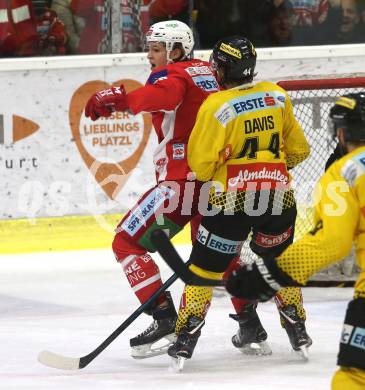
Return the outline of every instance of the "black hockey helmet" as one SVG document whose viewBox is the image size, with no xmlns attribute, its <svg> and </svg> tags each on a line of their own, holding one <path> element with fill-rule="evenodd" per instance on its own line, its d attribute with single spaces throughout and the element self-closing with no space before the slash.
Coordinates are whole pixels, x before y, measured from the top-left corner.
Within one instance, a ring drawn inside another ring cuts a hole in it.
<svg viewBox="0 0 365 390">
<path fill-rule="evenodd" d="M 365 142 L 365 91 L 348 94 L 340 97 L 330 111 L 330 117 L 334 125 L 332 130 L 334 136 L 336 136 L 338 128 L 343 128 L 345 140 L 347 142 Z"/>
<path fill-rule="evenodd" d="M 222 84 L 233 82 L 251 82 L 254 76 L 254 72 L 256 64 L 256 51 L 252 43 L 244 37 L 240 36 L 232 36 L 218 41 L 215 45 L 210 60 L 212 67 L 216 70 L 223 69 L 224 75 L 218 81 Z"/>
</svg>

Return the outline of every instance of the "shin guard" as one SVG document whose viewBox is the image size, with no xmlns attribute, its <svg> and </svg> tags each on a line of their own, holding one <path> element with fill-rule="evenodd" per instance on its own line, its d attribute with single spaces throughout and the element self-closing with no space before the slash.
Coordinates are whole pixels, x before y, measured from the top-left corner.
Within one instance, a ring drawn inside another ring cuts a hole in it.
<svg viewBox="0 0 365 390">
<path fill-rule="evenodd" d="M 303 304 L 303 299 L 301 289 L 297 287 L 289 287 L 281 289 L 276 295 L 275 298 L 275 302 L 280 313 L 282 308 L 289 305 L 293 305 L 296 307 L 296 311 L 300 318 L 304 321 L 306 320 L 306 313 Z M 281 323 L 283 327 L 283 322 L 281 322 Z"/>
<path fill-rule="evenodd" d="M 187 325 L 188 318 L 192 316 L 199 318 L 202 320 L 204 319 L 209 308 L 211 303 L 212 297 L 213 287 L 194 286 L 186 285 L 181 299 L 177 322 L 175 330 L 177 334 L 180 332 L 183 327 Z"/>
<path fill-rule="evenodd" d="M 124 272 L 127 278 L 129 283 L 140 302 L 144 303 L 156 290 L 162 286 L 162 282 L 158 266 L 148 254 L 142 255 L 131 255 L 125 258 L 121 263 Z M 158 304 L 165 300 L 164 294 L 155 304 Z"/>
</svg>

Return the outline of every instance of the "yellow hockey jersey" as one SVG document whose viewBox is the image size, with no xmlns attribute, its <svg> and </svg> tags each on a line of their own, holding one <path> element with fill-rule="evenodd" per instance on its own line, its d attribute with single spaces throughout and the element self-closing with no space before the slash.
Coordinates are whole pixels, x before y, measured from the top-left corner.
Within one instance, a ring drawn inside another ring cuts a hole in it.
<svg viewBox="0 0 365 390">
<path fill-rule="evenodd" d="M 222 183 L 224 191 L 244 191 L 248 189 L 258 190 L 260 187 L 250 188 L 250 183 L 268 183 L 270 188 L 274 188 L 277 183 L 286 184 L 291 180 L 286 168 L 292 168 L 308 156 L 310 149 L 302 129 L 294 116 L 291 101 L 285 90 L 271 82 L 261 82 L 254 84 L 247 84 L 210 95 L 200 107 L 195 125 L 190 136 L 188 144 L 188 162 L 191 170 L 195 172 L 198 180 L 203 181 L 213 180 Z"/>
<path fill-rule="evenodd" d="M 355 286 L 355 297 L 365 297 L 365 147 L 360 147 L 333 163 L 327 171 L 318 182 L 315 193 L 315 225 L 312 231 L 286 249 L 278 259 L 278 265 L 295 280 L 303 284 L 315 273 L 333 263 L 337 262 L 347 256 L 351 250 L 353 243 L 355 243 L 357 261 L 362 270 Z"/>
</svg>

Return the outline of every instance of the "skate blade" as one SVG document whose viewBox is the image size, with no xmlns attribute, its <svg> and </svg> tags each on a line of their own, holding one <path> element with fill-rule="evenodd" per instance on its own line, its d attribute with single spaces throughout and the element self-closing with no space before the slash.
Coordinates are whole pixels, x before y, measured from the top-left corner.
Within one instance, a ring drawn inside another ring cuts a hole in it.
<svg viewBox="0 0 365 390">
<path fill-rule="evenodd" d="M 187 358 L 180 356 L 176 357 L 172 357 L 171 360 L 171 367 L 173 371 L 179 373 L 183 372 L 183 367 L 184 369 L 185 362 L 187 359 Z"/>
<path fill-rule="evenodd" d="M 266 341 L 262 341 L 264 342 L 257 343 L 253 343 L 247 344 L 239 348 L 242 353 L 246 355 L 263 356 L 271 355 L 272 351 L 269 345 Z"/>
<path fill-rule="evenodd" d="M 300 350 L 294 350 L 294 353 L 298 356 L 304 361 L 307 362 L 309 359 L 308 350 L 308 346 L 304 345 L 300 347 Z"/>
<path fill-rule="evenodd" d="M 169 347 L 175 342 L 177 338 L 175 334 L 170 334 L 159 340 L 154 343 L 143 344 L 139 346 L 131 347 L 131 354 L 132 358 L 137 359 L 144 359 L 166 354 Z M 165 342 L 165 343 L 161 345 L 157 345 L 162 343 Z"/>
</svg>

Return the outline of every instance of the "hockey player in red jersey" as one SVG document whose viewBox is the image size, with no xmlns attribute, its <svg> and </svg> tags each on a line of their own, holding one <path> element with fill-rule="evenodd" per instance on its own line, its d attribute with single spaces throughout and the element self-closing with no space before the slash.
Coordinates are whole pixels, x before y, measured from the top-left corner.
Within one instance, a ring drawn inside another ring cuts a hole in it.
<svg viewBox="0 0 365 390">
<path fill-rule="evenodd" d="M 85 109 L 85 115 L 93 120 L 111 115 L 113 111 L 129 111 L 133 114 L 150 111 L 159 144 L 153 157 L 156 172 L 157 184 L 143 195 L 137 203 L 124 217 L 118 225 L 113 243 L 113 248 L 117 261 L 120 262 L 132 288 L 141 303 L 145 302 L 162 284 L 158 267 L 148 252 L 154 252 L 154 248 L 150 241 L 150 232 L 157 228 L 165 229 L 171 238 L 196 215 L 200 220 L 198 205 L 201 183 L 195 181 L 187 162 L 187 144 L 199 107 L 210 93 L 218 91 L 219 87 L 208 62 L 189 58 L 194 44 L 192 32 L 186 24 L 178 21 L 166 21 L 152 25 L 146 36 L 148 51 L 147 57 L 151 65 L 152 71 L 145 86 L 127 94 L 123 86 L 111 88 L 97 93 L 90 98 Z M 144 332 L 130 340 L 133 358 L 143 358 L 163 353 L 168 349 L 164 346 L 153 350 L 153 344 L 164 337 L 173 342 L 177 314 L 169 292 L 164 292 L 149 311 L 154 321 Z M 195 231 L 193 227 L 192 237 Z"/>
</svg>

